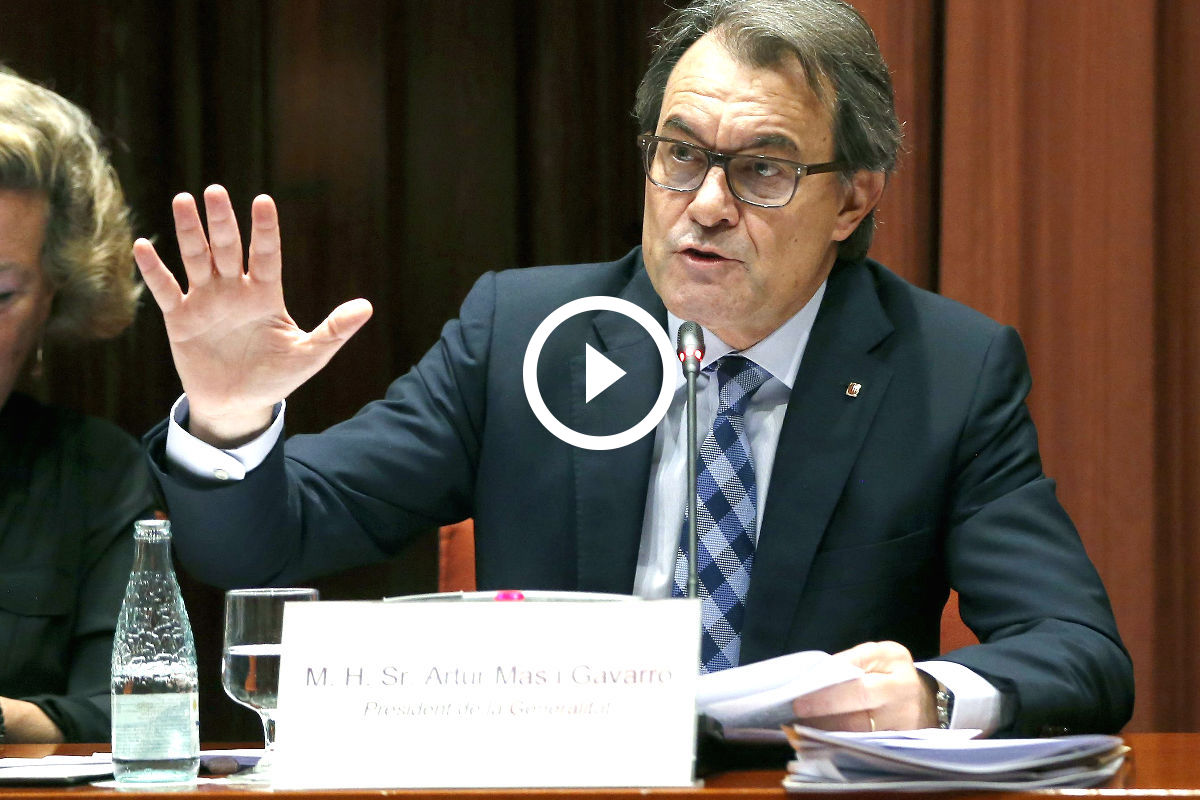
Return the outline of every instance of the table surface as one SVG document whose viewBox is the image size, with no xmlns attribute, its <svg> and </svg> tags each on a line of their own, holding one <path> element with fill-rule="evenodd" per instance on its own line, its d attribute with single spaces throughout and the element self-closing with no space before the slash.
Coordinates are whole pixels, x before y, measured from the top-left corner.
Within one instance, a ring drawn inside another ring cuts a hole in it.
<svg viewBox="0 0 1200 800">
<path fill-rule="evenodd" d="M 702 785 L 692 788 L 646 789 L 402 790 L 355 790 L 283 791 L 219 783 L 201 783 L 190 789 L 161 790 L 141 789 L 126 791 L 84 785 L 61 787 L 0 787 L 2 800 L 44 800 L 55 795 L 72 800 L 113 800 L 118 796 L 177 798 L 183 795 L 203 795 L 208 800 L 221 796 L 233 798 L 268 793 L 282 800 L 358 800 L 394 796 L 418 796 L 448 800 L 452 798 L 525 798 L 585 800 L 591 798 L 618 798 L 622 800 L 647 797 L 721 799 L 782 798 L 788 796 L 781 783 L 785 770 L 736 770 L 707 777 Z M 941 800 L 963 797 L 996 799 L 1056 796 L 1105 798 L 1114 797 L 1200 797 L 1200 733 L 1133 733 L 1123 736 L 1132 750 L 1121 770 L 1107 785 L 1091 789 L 1044 790 L 1036 792 L 942 792 L 935 795 Z M 53 754 L 88 754 L 108 749 L 106 745 L 0 745 L 0 756 L 37 757 Z M 835 792 L 857 798 L 916 798 L 916 794 L 900 792 Z M 206 745 L 204 749 L 217 749 L 226 745 Z"/>
</svg>

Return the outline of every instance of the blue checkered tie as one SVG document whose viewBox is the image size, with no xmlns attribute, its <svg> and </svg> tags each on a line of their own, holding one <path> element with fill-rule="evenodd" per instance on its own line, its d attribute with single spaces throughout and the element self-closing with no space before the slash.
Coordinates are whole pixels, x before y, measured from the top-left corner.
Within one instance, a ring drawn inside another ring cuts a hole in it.
<svg viewBox="0 0 1200 800">
<path fill-rule="evenodd" d="M 713 426 L 700 447 L 697 469 L 697 557 L 698 593 L 702 601 L 701 673 L 713 672 L 738 665 L 745 606 L 757 536 L 757 487 L 749 440 L 744 428 L 744 412 L 751 397 L 770 376 L 762 367 L 739 355 L 728 355 L 714 362 L 719 398 Z M 687 596 L 687 525 L 685 520 L 674 572 L 673 597 Z"/>
</svg>

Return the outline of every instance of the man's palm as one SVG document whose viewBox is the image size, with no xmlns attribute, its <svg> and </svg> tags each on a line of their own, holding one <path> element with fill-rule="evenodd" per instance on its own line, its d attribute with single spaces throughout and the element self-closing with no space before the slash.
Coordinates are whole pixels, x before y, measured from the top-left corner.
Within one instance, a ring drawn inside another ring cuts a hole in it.
<svg viewBox="0 0 1200 800">
<path fill-rule="evenodd" d="M 147 286 L 162 311 L 176 367 L 189 401 L 192 432 L 213 443 L 225 445 L 255 435 L 270 419 L 271 408 L 328 363 L 331 356 L 370 318 L 371 304 L 361 299 L 342 304 L 309 334 L 298 328 L 288 313 L 283 300 L 278 216 L 273 200 L 263 195 L 255 199 L 252 210 L 253 225 L 248 262 L 243 261 L 241 238 L 228 196 L 223 187 L 211 186 L 204 195 L 208 229 L 207 237 L 194 200 L 189 194 L 178 195 L 173 203 L 176 232 L 188 283 L 186 295 L 149 242 L 141 238 L 135 245 L 135 257 Z"/>
</svg>

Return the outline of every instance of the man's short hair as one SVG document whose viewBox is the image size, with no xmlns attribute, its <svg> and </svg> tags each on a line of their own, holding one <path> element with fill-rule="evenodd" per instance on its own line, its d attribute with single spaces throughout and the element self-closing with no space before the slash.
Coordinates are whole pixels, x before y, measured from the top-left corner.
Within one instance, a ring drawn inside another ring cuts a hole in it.
<svg viewBox="0 0 1200 800">
<path fill-rule="evenodd" d="M 871 28 L 857 11 L 841 0 L 697 0 L 671 14 L 655 29 L 657 45 L 637 92 L 635 112 L 641 131 L 655 132 L 669 75 L 686 50 L 709 31 L 718 30 L 722 43 L 734 58 L 756 68 L 774 67 L 791 54 L 799 60 L 813 93 L 831 112 L 835 145 L 834 159 L 847 163 L 841 177 L 848 182 L 854 171 L 863 169 L 888 173 L 894 169 L 901 141 L 901 127 L 895 113 L 893 89 L 889 73 Z M 853 261 L 865 257 L 875 231 L 874 209 L 839 247 L 839 257 Z"/>
</svg>

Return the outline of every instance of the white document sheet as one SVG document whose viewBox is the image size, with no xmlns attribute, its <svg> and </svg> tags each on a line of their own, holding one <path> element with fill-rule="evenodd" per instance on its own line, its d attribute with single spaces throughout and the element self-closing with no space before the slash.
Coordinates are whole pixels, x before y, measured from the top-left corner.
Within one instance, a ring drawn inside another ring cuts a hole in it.
<svg viewBox="0 0 1200 800">
<path fill-rule="evenodd" d="M 112 775 L 111 755 L 106 753 L 100 753 L 87 756 L 71 756 L 61 755 L 38 758 L 20 758 L 14 757 L 0 758 L 0 785 L 9 784 L 66 784 L 101 779 Z"/>
<path fill-rule="evenodd" d="M 701 676 L 698 681 L 697 711 L 719 724 L 727 738 L 740 738 L 735 729 L 771 730 L 778 731 L 779 726 L 793 721 L 792 701 L 799 696 L 860 677 L 863 671 L 846 661 L 821 651 L 804 651 Z M 784 736 L 780 731 L 773 737 L 781 742 Z"/>
</svg>

